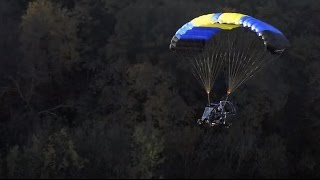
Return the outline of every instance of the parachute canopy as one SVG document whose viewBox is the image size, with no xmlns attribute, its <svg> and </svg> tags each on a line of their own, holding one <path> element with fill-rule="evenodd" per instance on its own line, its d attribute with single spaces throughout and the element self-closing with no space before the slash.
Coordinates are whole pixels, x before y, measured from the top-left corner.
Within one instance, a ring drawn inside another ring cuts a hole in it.
<svg viewBox="0 0 320 180">
<path fill-rule="evenodd" d="M 185 24 L 179 29 L 171 40 L 170 49 L 176 51 L 184 50 L 188 50 L 194 48 L 204 48 L 205 42 L 209 40 L 219 32 L 221 31 L 232 30 L 239 27 L 247 28 L 254 32 L 263 39 L 265 46 L 273 53 L 278 53 L 284 50 L 289 47 L 289 42 L 282 32 L 277 29 L 271 25 L 250 16 L 238 13 L 214 13 L 200 16 Z"/>
<path fill-rule="evenodd" d="M 215 13 L 200 16 L 187 23 L 177 30 L 170 43 L 170 49 L 178 54 L 183 59 L 188 59 L 193 68 L 192 71 L 194 75 L 200 82 L 208 94 L 208 99 L 213 85 L 221 69 L 224 69 L 228 86 L 227 91 L 228 95 L 249 79 L 268 62 L 279 57 L 285 49 L 291 45 L 282 32 L 273 26 L 267 23 L 247 15 L 236 13 Z"/>
</svg>

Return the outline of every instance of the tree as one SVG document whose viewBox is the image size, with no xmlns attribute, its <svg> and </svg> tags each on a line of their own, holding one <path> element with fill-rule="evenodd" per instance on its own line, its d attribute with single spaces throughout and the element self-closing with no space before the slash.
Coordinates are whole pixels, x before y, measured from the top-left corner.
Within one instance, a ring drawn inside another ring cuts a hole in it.
<svg viewBox="0 0 320 180">
<path fill-rule="evenodd" d="M 63 8 L 59 8 L 59 4 L 54 4 L 50 1 L 38 0 L 39 1 L 30 2 L 26 14 L 22 17 L 22 21 L 21 25 L 22 29 L 21 40 L 25 60 L 30 69 L 28 69 L 31 78 L 34 78 L 41 82 L 46 79 L 59 80 L 57 75 L 61 75 L 64 69 L 68 69 L 72 63 L 78 59 L 78 53 L 76 49 L 77 37 L 77 22 L 68 9 Z"/>
<path fill-rule="evenodd" d="M 34 135 L 30 146 L 25 146 L 21 148 L 19 146 L 15 146 L 11 148 L 7 157 L 6 161 L 8 169 L 8 177 L 13 178 L 25 177 L 34 178 L 46 178 L 77 177 L 77 175 L 84 166 L 84 159 L 78 156 L 78 154 L 75 150 L 73 143 L 65 129 L 61 129 L 60 131 L 56 132 L 45 138 L 38 138 Z"/>
<path fill-rule="evenodd" d="M 255 177 L 267 178 L 284 177 L 288 177 L 289 170 L 288 166 L 288 162 L 286 148 L 282 138 L 280 136 L 276 135 L 272 135 L 270 136 L 265 138 L 265 140 L 262 146 L 257 149 L 257 152 L 255 157 L 254 168 L 252 169 L 254 176 Z"/>
<path fill-rule="evenodd" d="M 83 167 L 84 160 L 80 157 L 78 155 L 74 148 L 74 144 L 67 133 L 66 129 L 62 129 L 58 132 L 56 132 L 49 136 L 43 147 L 43 167 L 41 177 L 44 178 L 54 178 L 69 177 L 73 177 L 77 176 L 77 174 Z"/>
<path fill-rule="evenodd" d="M 110 119 L 115 117 L 111 115 L 104 117 L 98 116 L 102 119 L 89 120 L 84 123 L 82 127 L 77 128 L 75 135 L 74 133 L 75 140 L 75 144 L 80 156 L 86 158 L 85 168 L 83 170 L 83 177 L 92 178 L 124 178 L 129 177 L 129 173 L 131 165 L 130 163 L 131 135 L 131 130 L 127 127 L 121 123 L 114 122 Z"/>
<path fill-rule="evenodd" d="M 163 163 L 164 159 L 162 155 L 163 151 L 163 139 L 160 134 L 159 130 L 153 128 L 152 125 L 150 127 L 150 123 L 143 123 L 136 126 L 133 135 L 133 142 L 132 146 L 133 149 L 131 153 L 132 157 L 132 163 L 131 178 L 161 178 L 161 175 L 157 174 L 157 170 L 162 163 Z"/>
</svg>

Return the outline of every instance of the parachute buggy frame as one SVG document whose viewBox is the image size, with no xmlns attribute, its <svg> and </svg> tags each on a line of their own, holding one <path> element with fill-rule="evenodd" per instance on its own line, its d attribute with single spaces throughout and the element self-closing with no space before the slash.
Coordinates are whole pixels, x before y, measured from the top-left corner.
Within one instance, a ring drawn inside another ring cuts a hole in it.
<svg viewBox="0 0 320 180">
<path fill-rule="evenodd" d="M 221 101 L 218 103 L 211 103 L 207 106 L 205 108 L 202 116 L 200 120 L 199 118 L 197 122 L 199 125 L 207 124 L 205 125 L 214 126 L 221 126 L 230 127 L 232 123 L 231 123 L 227 121 L 227 117 L 230 115 L 234 115 L 236 114 L 236 110 L 233 104 L 229 101 Z"/>
</svg>

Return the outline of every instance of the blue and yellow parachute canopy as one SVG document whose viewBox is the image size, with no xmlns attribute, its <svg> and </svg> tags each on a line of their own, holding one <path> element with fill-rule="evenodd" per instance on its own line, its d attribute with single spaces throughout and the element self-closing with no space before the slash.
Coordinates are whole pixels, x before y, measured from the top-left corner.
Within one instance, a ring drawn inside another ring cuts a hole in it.
<svg viewBox="0 0 320 180">
<path fill-rule="evenodd" d="M 261 37 L 264 42 L 265 46 L 273 53 L 281 52 L 289 47 L 289 42 L 282 32 L 276 28 L 269 24 L 257 19 L 250 16 L 238 13 L 214 13 L 200 16 L 187 23 L 180 28 L 175 34 L 171 41 L 170 48 L 172 50 L 177 51 L 184 48 L 184 44 L 203 44 L 212 38 L 221 31 L 228 31 L 232 30 L 236 28 L 247 28 L 254 32 Z"/>
</svg>

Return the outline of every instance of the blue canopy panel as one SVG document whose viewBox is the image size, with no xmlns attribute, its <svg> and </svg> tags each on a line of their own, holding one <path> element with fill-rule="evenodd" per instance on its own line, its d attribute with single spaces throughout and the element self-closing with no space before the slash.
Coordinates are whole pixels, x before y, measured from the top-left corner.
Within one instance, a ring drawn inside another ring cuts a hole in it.
<svg viewBox="0 0 320 180">
<path fill-rule="evenodd" d="M 283 33 L 276 28 L 271 25 L 259 20 L 249 16 L 245 16 L 240 19 L 240 25 L 241 23 L 243 27 L 249 28 L 260 36 L 261 36 L 267 48 L 271 53 L 275 53 L 275 54 L 283 52 L 283 50 L 289 47 L 290 45 L 289 41 L 287 39 L 283 34 Z"/>
<path fill-rule="evenodd" d="M 193 40 L 207 40 L 211 39 L 214 35 L 220 31 L 222 30 L 220 28 L 212 27 L 194 27 L 191 29 L 184 32 L 186 33 L 182 34 L 176 34 L 177 38 L 179 39 L 183 39 L 188 40 L 186 39 Z"/>
<path fill-rule="evenodd" d="M 194 27 L 192 23 L 190 22 L 187 23 L 180 28 L 176 33 L 175 36 L 179 38 L 180 36 L 186 33 L 186 31 L 190 30 Z"/>
<path fill-rule="evenodd" d="M 283 35 L 282 34 L 282 32 L 281 32 L 277 29 L 269 24 L 266 23 L 250 16 L 245 16 L 240 19 L 240 24 L 242 24 L 242 26 L 251 28 L 251 30 L 259 34 L 260 34 L 264 31 L 270 31 L 275 33 Z"/>
</svg>

